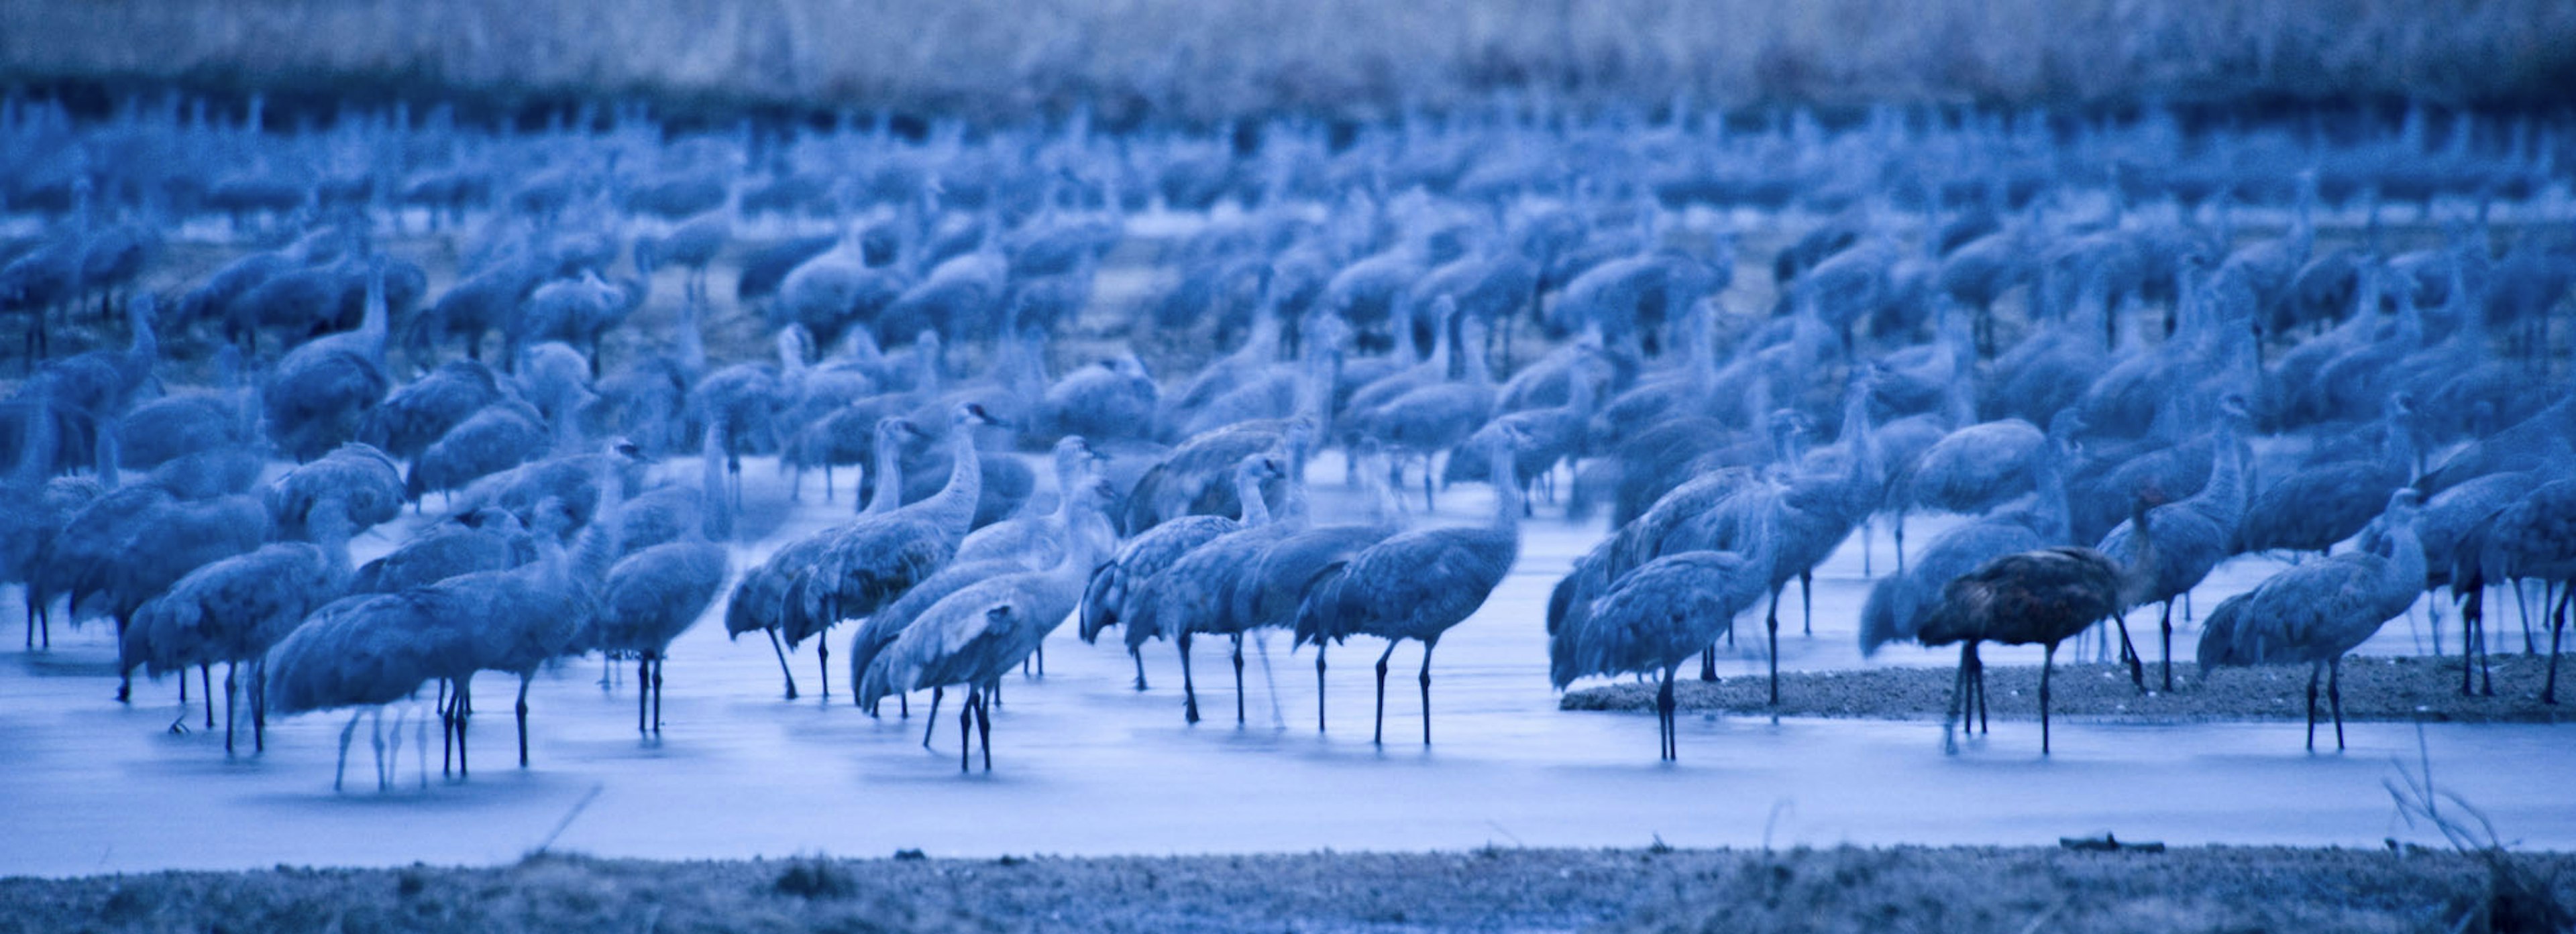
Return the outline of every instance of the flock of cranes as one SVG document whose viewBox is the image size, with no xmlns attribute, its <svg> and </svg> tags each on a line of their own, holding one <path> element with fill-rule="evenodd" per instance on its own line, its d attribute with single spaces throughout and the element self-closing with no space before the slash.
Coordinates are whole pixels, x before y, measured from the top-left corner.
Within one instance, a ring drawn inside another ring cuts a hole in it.
<svg viewBox="0 0 2576 934">
<path fill-rule="evenodd" d="M 1419 642 L 1423 742 L 1429 743 L 1433 651 L 1510 573 L 1539 500 L 1611 524 L 1548 598 L 1549 680 L 1654 676 L 1664 759 L 1676 756 L 1674 680 L 1759 605 L 1777 702 L 1781 598 L 1797 582 L 1806 632 L 1815 568 L 1857 532 L 1873 575 L 1860 642 L 1962 646 L 1953 717 L 1983 719 L 1981 643 L 2058 645 L 2107 626 L 2140 691 L 2151 682 L 2128 612 L 2158 606 L 2154 689 L 2173 690 L 2174 611 L 2218 565 L 2245 554 L 2316 552 L 2201 618 L 2199 665 L 2308 664 L 2324 679 L 2340 746 L 2339 659 L 2430 591 L 2462 599 L 2463 655 L 2484 652 L 2487 592 L 2501 587 L 2548 636 L 2551 678 L 2576 567 L 2576 396 L 2561 385 L 2550 322 L 2576 280 L 2576 240 L 2563 217 L 2500 224 L 2493 210 L 2564 201 L 2563 127 L 2527 120 L 2315 120 L 2306 130 L 2196 130 L 2158 113 L 2124 124 L 1887 109 L 1839 130 L 1796 112 L 1751 128 L 1719 117 L 1473 113 L 1352 130 L 1283 119 L 1213 137 L 1175 131 L 872 125 L 681 136 L 632 111 L 573 113 L 540 131 L 462 126 L 449 111 L 358 113 L 284 133 L 170 98 L 80 124 L 48 101 L 0 102 L 0 203 L 40 228 L 0 247 L 0 313 L 23 328 L 23 377 L 0 407 L 0 578 L 24 586 L 29 650 L 50 646 L 52 618 L 114 619 L 123 673 L 197 675 L 211 724 L 215 666 L 229 707 L 247 684 L 255 749 L 268 713 L 377 708 L 435 694 L 447 766 L 463 774 L 477 673 L 516 675 L 519 762 L 528 763 L 527 686 L 545 665 L 592 652 L 637 663 L 638 731 L 655 734 L 668 646 L 703 616 L 772 645 L 789 699 L 800 694 L 789 652 L 810 641 L 828 699 L 833 631 L 846 622 L 847 695 L 865 711 L 958 689 L 961 768 L 985 756 L 1000 687 L 1070 617 L 1084 642 L 1119 627 L 1145 690 L 1144 647 L 1168 638 L 1180 652 L 1185 718 L 1202 716 L 1190 663 L 1194 636 L 1229 640 L 1240 723 L 1244 638 L 1274 628 L 1316 648 L 1377 638 L 1377 740 L 1394 650 Z M 745 460 L 804 476 L 860 467 L 848 517 L 746 561 Z M 1330 523 L 1310 505 L 1310 463 L 1342 453 L 1368 511 Z M 1492 484 L 1491 519 L 1439 526 L 1408 517 L 1415 481 L 1427 512 L 1450 483 Z M 438 511 L 383 557 L 353 567 L 350 540 L 409 511 Z M 180 244 L 213 238 L 230 249 L 218 268 L 182 268 Z M 1905 540 L 1909 515 L 1967 516 L 1927 543 Z M 1190 219 L 1141 260 L 1134 224 Z M 2328 249 L 2327 217 L 2364 218 L 2357 242 Z M 1110 283 L 1120 265 L 1149 272 L 1143 296 Z"/>
</svg>

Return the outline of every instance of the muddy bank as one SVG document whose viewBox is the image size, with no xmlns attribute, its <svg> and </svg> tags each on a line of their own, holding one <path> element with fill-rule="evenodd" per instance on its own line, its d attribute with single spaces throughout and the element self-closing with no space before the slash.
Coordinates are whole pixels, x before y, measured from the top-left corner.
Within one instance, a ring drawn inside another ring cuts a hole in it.
<svg viewBox="0 0 2576 934">
<path fill-rule="evenodd" d="M 2451 852 L 2217 847 L 2103 854 L 2052 848 L 1919 848 L 1752 851 L 1650 850 L 1482 850 L 1460 853 L 976 860 L 913 859 L 663 862 L 546 856 L 489 869 L 273 870 L 238 873 L 162 873 L 53 881 L 0 879 L 0 930 L 521 931 L 1085 931 L 1974 930 L 2416 930 L 2448 928 L 2489 888 L 2487 863 Z M 2576 902 L 2576 855 L 2514 856 L 2514 870 L 2544 886 L 2559 906 Z"/>
<path fill-rule="evenodd" d="M 2305 719 L 2309 668 L 2301 665 L 2219 670 L 2203 676 L 2194 663 L 2174 662 L 2174 691 L 2138 691 L 2124 665 L 2059 663 L 2052 680 L 2052 715 L 2138 722 L 2191 722 Z M 2553 723 L 2576 721 L 2576 708 L 2539 702 L 2548 663 L 2547 656 L 2496 655 L 2492 669 L 2494 696 L 2461 696 L 2458 657 L 2350 657 L 2343 664 L 2342 708 L 2347 721 L 2413 721 Z M 1702 683 L 1684 672 L 1675 697 L 1681 710 L 1753 715 L 1889 719 L 1942 719 L 1949 703 L 1955 668 L 1937 667 L 1782 673 L 1779 706 L 1769 704 L 1767 678 L 1740 676 Z M 2037 720 L 2038 665 L 1993 665 L 1986 666 L 1990 718 Z M 1569 692 L 1561 700 L 1562 710 L 1652 710 L 1654 686 L 1630 682 Z M 2145 668 L 2150 689 L 2162 687 L 2159 666 L 2151 659 Z"/>
</svg>

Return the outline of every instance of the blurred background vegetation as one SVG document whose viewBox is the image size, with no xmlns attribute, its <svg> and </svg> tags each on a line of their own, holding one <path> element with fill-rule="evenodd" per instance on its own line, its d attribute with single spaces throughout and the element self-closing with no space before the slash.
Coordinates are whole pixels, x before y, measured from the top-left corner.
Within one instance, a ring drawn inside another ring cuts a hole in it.
<svg viewBox="0 0 2576 934">
<path fill-rule="evenodd" d="M 216 95 L 256 91 L 315 99 L 438 98 L 511 112 L 600 97 L 652 99 L 668 113 L 768 111 L 796 118 L 855 108 L 998 122 L 1086 106 L 1111 127 L 1149 121 L 1200 125 L 1287 113 L 1360 120 L 1488 102 L 1505 92 L 1553 106 L 1660 105 L 1683 94 L 1695 108 L 1926 102 L 2112 110 L 2143 104 L 2232 109 L 2425 101 L 2451 106 L 2555 110 L 2576 99 L 2576 1 L 2540 0 L 1414 0 L 678 0 L 614 3 L 577 0 L 0 0 L 0 83 L 96 99 L 173 86 Z"/>
</svg>

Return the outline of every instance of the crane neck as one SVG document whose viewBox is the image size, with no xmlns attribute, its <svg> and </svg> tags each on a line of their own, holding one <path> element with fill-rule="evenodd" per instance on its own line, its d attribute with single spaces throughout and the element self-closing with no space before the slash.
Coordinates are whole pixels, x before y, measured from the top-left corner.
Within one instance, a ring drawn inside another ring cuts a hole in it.
<svg viewBox="0 0 2576 934">
<path fill-rule="evenodd" d="M 707 359 L 701 321 L 702 310 L 694 297 L 682 301 L 678 324 L 677 345 L 678 362 L 685 378 L 693 382 L 706 369 Z"/>
<path fill-rule="evenodd" d="M 2412 509 L 2392 510 L 2382 516 L 2382 522 L 2392 580 L 2403 586 L 2408 594 L 2421 589 L 2426 577 L 2428 563 L 2415 527 L 2415 514 Z"/>
<path fill-rule="evenodd" d="M 571 569 L 580 579 L 594 584 L 604 581 L 621 551 L 622 516 L 624 495 L 623 480 L 611 461 L 607 461 L 598 472 L 598 499 L 589 524 L 583 529 Z M 604 460 L 615 455 L 603 455 Z"/>
<path fill-rule="evenodd" d="M 1262 482 L 1256 475 L 1248 471 L 1238 471 L 1235 477 L 1235 489 L 1240 507 L 1238 527 L 1248 528 L 1267 524 L 1272 518 L 1262 491 Z"/>
<path fill-rule="evenodd" d="M 1568 387 L 1566 409 L 1580 418 L 1588 419 L 1594 412 L 1597 405 L 1598 390 L 1586 369 L 1579 364 L 1567 370 Z"/>
<path fill-rule="evenodd" d="M 2405 419 L 2405 410 L 2391 406 L 2391 410 L 2383 419 L 2385 435 L 2383 445 L 2383 461 L 2392 469 L 2412 482 L 2416 478 L 2417 456 L 2417 447 Z"/>
<path fill-rule="evenodd" d="M 873 494 L 859 515 L 871 516 L 889 513 L 900 504 L 902 495 L 901 436 L 894 432 L 880 432 L 876 439 L 873 469 L 875 476 Z"/>
<path fill-rule="evenodd" d="M 2072 538 L 2071 511 L 2060 453 L 2053 449 L 2040 463 L 2035 480 L 2034 529 L 2048 545 L 2070 544 Z"/>
<path fill-rule="evenodd" d="M 1468 385 L 1483 387 L 1492 385 L 1493 379 L 1482 341 L 1483 327 L 1462 317 L 1459 324 L 1461 347 L 1457 349 L 1464 361 L 1464 375 Z"/>
<path fill-rule="evenodd" d="M 349 546 L 355 531 L 345 502 L 335 497 L 323 500 L 308 512 L 306 519 L 307 534 L 324 555 L 329 579 L 343 585 L 354 573 Z"/>
<path fill-rule="evenodd" d="M 13 467 L 11 485 L 31 493 L 43 485 L 51 473 L 58 443 L 57 428 L 53 417 L 49 391 L 42 381 L 31 381 L 35 384 L 23 429 L 23 442 L 18 461 Z M 108 460 L 102 456 L 102 481 L 108 474 Z M 113 440 L 102 431 L 100 441 L 112 446 Z"/>
<path fill-rule="evenodd" d="M 932 502 L 932 513 L 937 523 L 953 542 L 962 538 L 970 528 L 981 493 L 980 452 L 976 445 L 971 424 L 952 423 L 949 441 L 952 459 L 950 476 Z"/>
<path fill-rule="evenodd" d="M 389 331 L 389 311 L 384 282 L 384 271 L 380 260 L 370 257 L 366 261 L 369 268 L 360 334 L 371 360 L 380 366 L 384 364 Z"/>
<path fill-rule="evenodd" d="M 1493 528 L 1516 534 L 1526 505 L 1522 489 L 1518 481 L 1516 458 L 1511 444 L 1491 444 L 1489 467 L 1489 478 L 1497 493 Z"/>
<path fill-rule="evenodd" d="M 2201 491 L 2192 497 L 2201 512 L 2217 521 L 2223 528 L 2232 528 L 2241 519 L 2246 508 L 2247 492 L 2243 474 L 2243 448 L 2230 415 L 2222 417 L 2227 418 L 2213 436 L 2212 468 L 2208 480 Z"/>
<path fill-rule="evenodd" d="M 725 485 L 723 440 L 727 423 L 719 418 L 707 424 L 702 442 L 701 462 L 702 472 L 700 493 L 702 520 L 701 534 L 709 541 L 722 542 L 731 539 L 733 528 L 732 504 Z"/>
</svg>

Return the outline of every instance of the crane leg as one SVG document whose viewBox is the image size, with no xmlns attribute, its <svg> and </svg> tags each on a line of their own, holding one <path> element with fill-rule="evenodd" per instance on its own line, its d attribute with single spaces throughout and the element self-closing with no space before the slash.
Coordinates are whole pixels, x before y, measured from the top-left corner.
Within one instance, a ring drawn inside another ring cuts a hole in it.
<svg viewBox="0 0 2576 934">
<path fill-rule="evenodd" d="M 1140 693 L 1148 689 L 1145 671 L 1141 658 L 1141 650 L 1131 647 L 1129 653 L 1136 669 L 1136 676 L 1134 680 L 1134 689 Z"/>
<path fill-rule="evenodd" d="M 237 663 L 228 662 L 225 697 L 225 745 L 227 756 L 233 755 L 235 746 L 235 736 L 234 727 L 235 719 L 236 671 Z"/>
<path fill-rule="evenodd" d="M 944 688 L 934 687 L 932 705 L 926 717 L 926 724 L 922 746 L 927 749 L 931 747 L 932 735 L 937 723 L 937 711 L 943 697 Z"/>
<path fill-rule="evenodd" d="M 1376 681 L 1377 686 L 1376 723 L 1373 733 L 1372 744 L 1382 744 L 1385 695 L 1385 683 L 1388 670 L 1388 662 L 1397 644 L 1395 640 L 1390 640 L 1387 648 L 1375 665 Z"/>
<path fill-rule="evenodd" d="M 442 728 L 442 777 L 447 776 L 453 770 L 454 756 L 453 736 L 455 716 L 447 681 L 440 679 L 438 686 L 438 711 Z"/>
<path fill-rule="evenodd" d="M 333 785 L 335 793 L 342 791 L 344 784 L 345 766 L 348 750 L 354 735 L 354 731 L 363 712 L 353 715 L 340 734 L 338 758 Z"/>
<path fill-rule="evenodd" d="M 1244 660 L 1242 650 L 1242 637 L 1239 633 L 1232 636 L 1231 643 L 1231 660 L 1234 672 L 1235 690 L 1237 697 L 1238 727 L 1242 726 L 1246 723 L 1245 708 L 1245 701 L 1242 676 L 1244 667 Z"/>
<path fill-rule="evenodd" d="M 2340 708 L 2340 693 L 2339 689 L 2340 671 L 2340 655 L 2329 662 L 2329 678 L 2327 691 L 2334 724 L 2338 752 L 2342 751 L 2346 748 Z"/>
<path fill-rule="evenodd" d="M 783 646 L 779 642 L 776 630 L 773 628 L 765 630 L 772 644 L 782 670 L 786 685 L 785 697 L 789 700 L 795 700 L 798 696 L 792 673 L 784 656 Z"/>
<path fill-rule="evenodd" d="M 2142 658 L 2135 648 L 2125 624 L 2125 611 L 2114 616 L 2120 636 L 2121 659 L 2129 666 L 2132 676 L 2133 684 L 2143 693 L 2144 687 Z"/>
<path fill-rule="evenodd" d="M 1905 551 L 1904 547 L 1905 533 L 1904 516 L 1900 512 L 1892 520 L 1891 527 L 1894 553 L 1896 565 L 1895 573 L 1902 575 L 1905 571 Z"/>
<path fill-rule="evenodd" d="M 2172 620 L 2173 600 L 2167 599 L 2162 609 L 2160 621 L 2160 663 L 2162 683 L 2162 690 L 2168 693 L 2173 691 L 2171 647 L 2173 628 Z"/>
<path fill-rule="evenodd" d="M 1436 644 L 1436 638 L 1425 640 L 1425 651 L 1419 676 L 1422 705 L 1423 737 L 1424 744 L 1428 746 L 1431 742 L 1430 717 L 1430 689 L 1432 681 L 1430 670 L 1432 651 Z"/>
<path fill-rule="evenodd" d="M 119 683 L 115 698 L 119 703 L 129 703 L 131 694 L 131 677 L 129 669 L 120 672 Z M 117 621 L 118 646 L 123 646 L 126 626 L 125 620 L 120 617 Z M 184 668 L 180 678 L 183 705 L 185 701 L 185 689 Z M 78 621 L 77 609 L 67 604 L 74 621 Z"/>
<path fill-rule="evenodd" d="M 828 641 L 819 632 L 815 640 L 817 644 L 818 671 L 821 678 L 821 689 L 820 698 L 827 702 L 829 698 L 829 688 Z"/>
<path fill-rule="evenodd" d="M 2494 696 L 2491 666 L 2491 649 L 2483 619 L 2483 589 L 2481 589 L 2481 610 L 2477 628 L 2476 642 L 2481 672 L 2481 695 L 2489 697 Z"/>
<path fill-rule="evenodd" d="M 661 710 L 662 706 L 664 677 L 663 672 L 665 661 L 656 653 L 653 660 L 652 690 L 653 694 L 652 717 L 652 728 L 657 737 L 661 730 L 662 721 Z"/>
<path fill-rule="evenodd" d="M 975 704 L 977 724 L 978 742 L 981 751 L 983 770 L 988 773 L 992 770 L 990 743 L 991 725 L 988 700 L 978 699 Z"/>
<path fill-rule="evenodd" d="M 1967 674 L 1967 663 L 1965 649 L 1963 645 L 1960 661 L 1954 672 L 1953 688 L 1951 696 L 1945 708 L 1945 717 L 1943 735 L 1943 749 L 1945 753 L 1955 754 L 1957 750 L 1955 728 L 1959 726 L 1966 700 L 1965 689 Z"/>
<path fill-rule="evenodd" d="M 255 753 L 264 753 L 264 733 L 266 706 L 265 687 L 265 661 L 253 661 L 251 684 L 248 690 L 253 728 Z"/>
<path fill-rule="evenodd" d="M 468 736 L 471 710 L 470 677 L 457 682 L 454 703 L 456 711 L 456 726 L 457 774 L 460 780 L 468 776 L 470 771 Z"/>
<path fill-rule="evenodd" d="M 2465 597 L 2460 614 L 2462 632 L 2463 662 L 2461 692 L 2462 697 L 2474 696 L 2473 676 L 2476 670 L 2476 653 L 2475 630 L 2482 612 L 2484 587 L 2473 588 Z"/>
<path fill-rule="evenodd" d="M 1769 703 L 1775 707 L 1779 702 L 1778 664 L 1777 635 L 1779 626 L 1777 616 L 1777 609 L 1781 588 L 1776 586 L 1772 590 L 1771 598 L 1765 621 L 1769 661 Z"/>
<path fill-rule="evenodd" d="M 1713 682 L 1719 679 L 1715 665 L 1715 647 L 1713 643 L 1710 647 L 1704 648 L 1701 654 L 1701 661 L 1700 680 L 1707 682 Z"/>
<path fill-rule="evenodd" d="M 1863 542 L 1864 579 L 1874 576 L 1872 563 L 1874 547 L 1874 520 L 1864 519 L 1860 529 Z"/>
<path fill-rule="evenodd" d="M 2537 655 L 2537 646 L 2532 625 L 2529 603 L 2523 589 L 2523 579 L 2518 578 L 2513 581 L 2518 613 L 2525 641 L 2525 655 Z M 2546 611 L 2550 596 L 2545 586 L 2544 590 L 2543 609 Z"/>
<path fill-rule="evenodd" d="M 1326 663 L 1324 647 L 1319 640 L 1316 667 L 1318 686 L 1318 733 L 1325 732 L 1325 679 Z"/>
<path fill-rule="evenodd" d="M 1971 641 L 1966 650 L 1969 661 L 1969 685 L 1975 704 L 1978 732 L 1990 734 L 1990 720 L 1988 715 L 1987 688 L 1984 676 L 1982 658 L 1975 643 Z"/>
<path fill-rule="evenodd" d="M 2308 751 L 2316 751 L 2316 682 L 2327 673 L 2325 664 L 2311 664 L 2308 668 Z"/>
<path fill-rule="evenodd" d="M 1802 634 L 1812 636 L 1812 571 L 1802 571 L 1799 576 L 1801 588 Z"/>
<path fill-rule="evenodd" d="M 969 771 L 972 751 L 972 731 L 979 692 L 970 686 L 968 695 L 961 703 L 960 711 L 961 759 L 961 773 Z"/>
<path fill-rule="evenodd" d="M 523 769 L 529 767 L 527 721 L 527 694 L 533 676 L 522 675 L 515 708 L 519 754 L 519 764 Z"/>
<path fill-rule="evenodd" d="M 1185 722 L 1195 724 L 1200 718 L 1195 698 L 1194 683 L 1190 665 L 1191 643 L 1190 634 L 1186 630 L 1177 636 L 1176 641 L 1184 676 L 1185 706 Z"/>
<path fill-rule="evenodd" d="M 2571 596 L 2576 596 L 2576 584 L 2561 588 L 2557 604 L 2549 620 L 2551 652 L 2542 699 L 2543 704 L 2556 704 L 2555 685 L 2558 672 L 2561 643 Z"/>
<path fill-rule="evenodd" d="M 2043 673 L 2039 694 L 2043 728 L 2043 756 L 2051 754 L 2051 726 L 2050 717 L 2051 685 L 2053 670 L 2053 656 L 2057 644 L 2051 643 L 2044 648 Z"/>
<path fill-rule="evenodd" d="M 1677 761 L 1676 706 L 1674 687 L 1675 666 L 1668 666 L 1662 671 L 1657 697 L 1657 707 L 1659 731 L 1659 757 L 1664 761 Z"/>
<path fill-rule="evenodd" d="M 638 658 L 638 734 L 648 733 L 648 709 L 651 660 L 649 655 Z"/>
<path fill-rule="evenodd" d="M 211 663 L 201 663 L 200 668 L 201 680 L 200 684 L 205 716 L 205 728 L 211 731 L 214 726 L 214 706 L 211 688 Z M 184 671 L 181 678 L 184 682 Z"/>
</svg>

